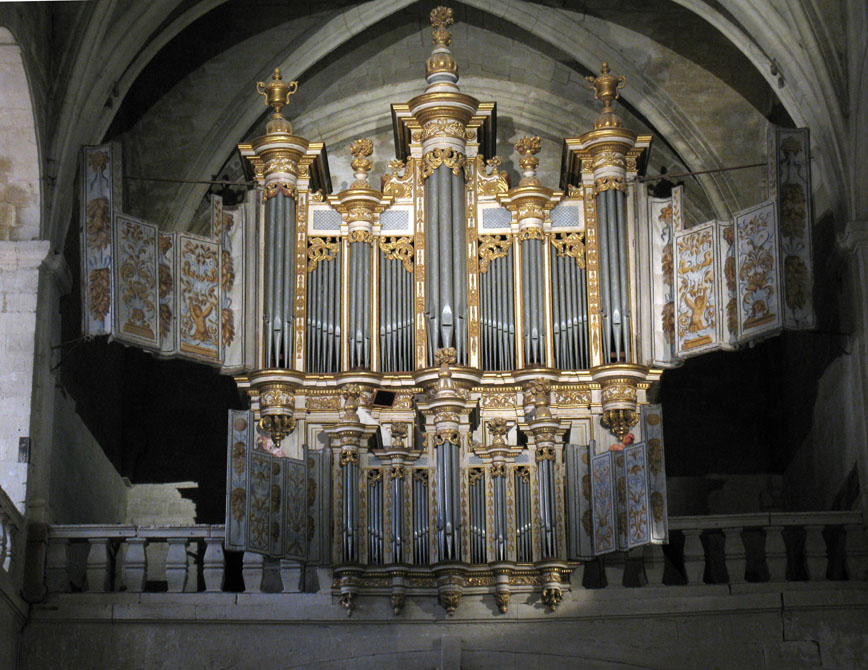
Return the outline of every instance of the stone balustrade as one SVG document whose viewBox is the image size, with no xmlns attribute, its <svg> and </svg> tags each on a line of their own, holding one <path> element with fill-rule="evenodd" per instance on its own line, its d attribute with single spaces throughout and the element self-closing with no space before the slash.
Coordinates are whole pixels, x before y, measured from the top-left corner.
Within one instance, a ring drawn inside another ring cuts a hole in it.
<svg viewBox="0 0 868 670">
<path fill-rule="evenodd" d="M 861 512 L 821 512 L 817 513 L 770 513 L 670 518 L 670 545 L 653 545 L 583 563 L 574 573 L 573 584 L 591 588 L 622 588 L 626 587 L 797 582 L 802 581 L 865 581 L 868 577 L 868 537 Z M 256 554 L 223 552 L 224 527 L 220 525 L 145 527 L 114 525 L 55 525 L 50 528 L 45 580 L 49 592 L 202 592 L 288 593 L 303 590 L 302 569 L 296 562 L 271 560 Z"/>
<path fill-rule="evenodd" d="M 24 536 L 24 520 L 5 492 L 0 487 L 0 573 L 5 573 L 12 585 L 19 585 L 23 571 L 24 548 L 23 544 Z"/>
</svg>

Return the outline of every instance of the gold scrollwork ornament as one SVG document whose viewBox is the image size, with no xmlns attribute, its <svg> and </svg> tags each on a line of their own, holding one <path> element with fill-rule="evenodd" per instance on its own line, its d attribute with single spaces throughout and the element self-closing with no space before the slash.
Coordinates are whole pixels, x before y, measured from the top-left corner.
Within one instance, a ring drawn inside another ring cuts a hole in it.
<svg viewBox="0 0 868 670">
<path fill-rule="evenodd" d="M 379 246 L 385 255 L 387 260 L 400 260 L 406 272 L 413 273 L 414 250 L 411 237 L 406 236 L 402 237 L 379 237 Z"/>
<path fill-rule="evenodd" d="M 512 237 L 509 235 L 484 235 L 479 238 L 479 269 L 480 273 L 484 274 L 488 272 L 489 266 L 492 261 L 506 256 L 512 243 Z"/>
<path fill-rule="evenodd" d="M 584 233 L 562 233 L 551 236 L 551 244 L 554 246 L 559 257 L 571 257 L 575 259 L 577 266 L 581 269 L 585 269 L 585 254 Z"/>
<path fill-rule="evenodd" d="M 313 272 L 320 261 L 332 261 L 337 255 L 340 249 L 340 243 L 335 239 L 328 237 L 310 237 L 307 253 L 308 261 L 307 272 Z"/>
</svg>

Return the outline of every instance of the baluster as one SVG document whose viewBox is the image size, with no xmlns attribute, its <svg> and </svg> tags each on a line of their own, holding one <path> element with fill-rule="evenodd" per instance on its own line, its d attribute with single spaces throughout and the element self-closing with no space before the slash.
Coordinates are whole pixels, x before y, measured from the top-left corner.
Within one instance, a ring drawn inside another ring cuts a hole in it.
<svg viewBox="0 0 868 670">
<path fill-rule="evenodd" d="M 168 550 L 165 563 L 165 569 L 167 585 L 168 592 L 184 592 L 188 578 L 187 550 L 188 538 L 181 538 L 167 538 Z"/>
<path fill-rule="evenodd" d="M 204 539 L 206 546 L 203 562 L 203 576 L 206 592 L 220 592 L 222 589 L 225 571 L 225 567 L 223 545 L 223 537 L 206 537 Z"/>
<path fill-rule="evenodd" d="M 810 581 L 822 581 L 826 579 L 827 568 L 828 564 L 828 558 L 825 540 L 823 536 L 824 525 L 806 525 L 805 557 L 808 573 Z"/>
<path fill-rule="evenodd" d="M 772 582 L 781 582 L 786 581 L 787 555 L 785 542 L 783 536 L 783 526 L 768 526 L 765 531 L 765 546 L 766 562 L 769 574 L 769 580 Z"/>
<path fill-rule="evenodd" d="M 186 556 L 187 574 L 186 584 L 184 588 L 184 592 L 197 592 L 199 584 L 198 575 L 197 559 L 200 549 L 200 544 L 194 540 L 187 546 Z"/>
<path fill-rule="evenodd" d="M 86 563 L 86 575 L 87 591 L 101 593 L 111 590 L 111 559 L 110 540 L 106 538 L 89 538 L 89 551 Z"/>
<path fill-rule="evenodd" d="M 68 550 L 69 540 L 65 538 L 51 538 L 48 543 L 46 561 L 46 571 L 45 578 L 47 591 L 55 593 L 64 593 L 70 591 L 70 579 L 68 569 Z"/>
<path fill-rule="evenodd" d="M 297 593 L 301 591 L 300 587 L 302 575 L 302 566 L 298 561 L 283 559 L 280 562 L 280 575 L 282 583 L 282 589 L 283 593 Z"/>
<path fill-rule="evenodd" d="M 608 588 L 623 588 L 625 567 L 625 560 L 626 554 L 623 552 L 616 552 L 605 555 L 603 563 L 607 585 Z"/>
<path fill-rule="evenodd" d="M 734 528 L 724 528 L 724 555 L 726 568 L 730 584 L 740 584 L 745 582 L 746 566 L 746 553 L 740 527 Z"/>
<path fill-rule="evenodd" d="M 242 572 L 245 590 L 244 588 L 244 593 L 261 593 L 264 568 L 264 556 L 253 552 L 244 552 L 243 557 Z"/>
<path fill-rule="evenodd" d="M 665 565 L 665 560 L 662 545 L 656 544 L 650 544 L 645 546 L 643 555 L 644 563 L 644 569 L 648 582 L 648 586 L 659 586 L 663 584 L 663 577 Z"/>
<path fill-rule="evenodd" d="M 625 580 L 630 587 L 640 587 L 645 586 L 648 582 L 648 578 L 645 572 L 643 558 L 645 550 L 641 547 L 635 547 L 626 553 L 625 564 Z"/>
<path fill-rule="evenodd" d="M 849 581 L 865 581 L 868 577 L 868 533 L 865 526 L 861 523 L 849 524 L 845 526 L 846 535 L 845 554 L 846 565 Z"/>
<path fill-rule="evenodd" d="M 147 576 L 147 558 L 146 554 L 147 538 L 134 537 L 126 539 L 127 549 L 124 563 L 123 574 L 124 584 L 128 592 L 135 593 L 143 592 Z"/>
<path fill-rule="evenodd" d="M 703 580 L 705 567 L 705 556 L 700 537 L 702 529 L 684 529 L 684 565 L 687 580 L 689 584 L 704 584 Z"/>
</svg>

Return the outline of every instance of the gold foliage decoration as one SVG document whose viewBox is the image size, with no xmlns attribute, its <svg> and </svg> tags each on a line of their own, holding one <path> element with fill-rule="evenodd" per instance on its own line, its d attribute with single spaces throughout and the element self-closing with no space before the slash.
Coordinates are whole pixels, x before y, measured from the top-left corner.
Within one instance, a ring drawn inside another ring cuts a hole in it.
<svg viewBox="0 0 868 670">
<path fill-rule="evenodd" d="M 310 237 L 307 253 L 308 261 L 307 271 L 311 273 L 322 260 L 331 261 L 335 259 L 340 249 L 340 243 L 336 238 L 328 237 Z"/>
<path fill-rule="evenodd" d="M 91 317 L 95 320 L 104 320 L 109 312 L 111 301 L 111 281 L 109 268 L 98 268 L 90 271 L 88 280 L 89 305 Z"/>
<path fill-rule="evenodd" d="M 572 232 L 574 233 L 559 233 L 551 236 L 551 243 L 555 248 L 559 257 L 570 257 L 574 258 L 578 267 L 584 270 L 585 266 L 585 252 L 584 233 Z"/>
<path fill-rule="evenodd" d="M 491 262 L 495 259 L 505 257 L 512 242 L 512 236 L 508 235 L 484 235 L 479 238 L 479 271 L 483 274 L 487 273 Z"/>
<path fill-rule="evenodd" d="M 408 236 L 402 237 L 379 237 L 379 246 L 385 255 L 387 260 L 399 260 L 406 271 L 412 274 L 414 253 L 412 238 Z"/>
<path fill-rule="evenodd" d="M 445 165 L 450 168 L 455 175 L 459 175 L 461 170 L 466 164 L 466 159 L 465 155 L 450 148 L 441 148 L 437 147 L 423 156 L 422 165 L 422 174 L 423 178 L 427 178 L 441 165 Z"/>
<path fill-rule="evenodd" d="M 87 206 L 87 219 L 86 223 L 87 245 L 93 249 L 105 249 L 111 243 L 111 214 L 107 197 L 98 197 L 90 200 Z"/>
</svg>

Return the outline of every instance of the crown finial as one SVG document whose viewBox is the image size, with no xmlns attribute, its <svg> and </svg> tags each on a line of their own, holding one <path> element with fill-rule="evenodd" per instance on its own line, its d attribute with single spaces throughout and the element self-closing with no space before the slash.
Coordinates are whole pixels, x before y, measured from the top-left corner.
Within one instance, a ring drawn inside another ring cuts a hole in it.
<svg viewBox="0 0 868 670">
<path fill-rule="evenodd" d="M 266 84 L 260 81 L 256 86 L 257 93 L 265 96 L 265 105 L 273 108 L 274 112 L 266 127 L 266 133 L 292 133 L 292 126 L 281 113 L 282 108 L 289 105 L 291 95 L 298 91 L 298 81 L 293 81 L 288 84 L 284 82 L 279 68 L 275 68 L 272 76 L 272 80 Z"/>
<path fill-rule="evenodd" d="M 536 169 L 539 164 L 539 160 L 535 155 L 540 151 L 541 145 L 540 137 L 536 136 L 530 137 L 525 136 L 518 140 L 514 146 L 516 152 L 522 156 L 519 163 L 523 171 L 523 176 L 520 182 L 520 186 L 540 184 L 536 176 Z"/>
<path fill-rule="evenodd" d="M 353 157 L 351 164 L 356 181 L 352 184 L 352 188 L 369 188 L 369 178 L 368 173 L 372 167 L 372 162 L 367 158 L 373 154 L 373 143 L 371 139 L 365 138 L 360 138 L 353 141 L 349 146 L 349 150 Z"/>
<path fill-rule="evenodd" d="M 434 29 L 432 37 L 433 51 L 426 64 L 426 76 L 430 84 L 442 81 L 448 81 L 454 84 L 458 79 L 458 67 L 449 49 L 452 41 L 451 33 L 446 29 L 454 23 L 453 9 L 442 6 L 438 6 L 430 12 L 430 20 Z"/>
<path fill-rule="evenodd" d="M 622 123 L 620 118 L 615 114 L 612 105 L 613 101 L 620 97 L 619 92 L 626 85 L 626 76 L 616 76 L 611 74 L 608 62 L 603 62 L 601 68 L 601 74 L 595 77 L 591 76 L 586 77 L 589 89 L 594 90 L 596 99 L 601 100 L 604 104 L 601 114 L 595 121 L 595 128 L 612 127 L 621 127 Z"/>
</svg>

